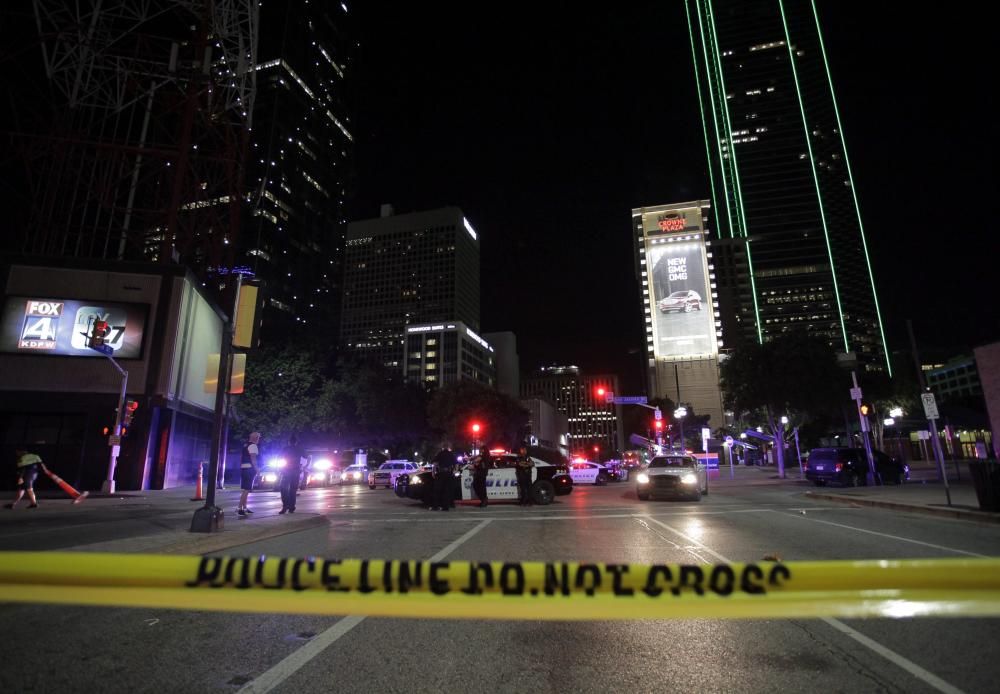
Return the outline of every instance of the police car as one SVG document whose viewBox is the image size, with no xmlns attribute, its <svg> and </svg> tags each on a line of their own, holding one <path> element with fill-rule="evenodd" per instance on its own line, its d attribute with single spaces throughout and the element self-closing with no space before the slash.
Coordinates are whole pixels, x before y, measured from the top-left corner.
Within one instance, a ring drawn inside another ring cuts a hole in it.
<svg viewBox="0 0 1000 694">
<path fill-rule="evenodd" d="M 569 465 L 569 472 L 574 484 L 593 484 L 599 486 L 606 485 L 612 477 L 607 467 L 597 463 L 580 459 L 576 459 Z"/>
<path fill-rule="evenodd" d="M 548 505 L 558 496 L 571 493 L 574 484 L 565 466 L 550 463 L 529 455 L 534 464 L 530 492 L 533 502 L 540 505 Z M 518 493 L 515 471 L 517 456 L 509 454 L 491 457 L 495 466 L 488 471 L 486 483 L 487 497 L 489 501 L 517 501 Z M 398 497 L 418 500 L 429 506 L 432 502 L 434 481 L 431 471 L 424 470 L 414 473 L 401 475 L 396 479 L 395 492 Z M 473 478 L 471 465 L 464 465 L 456 475 L 455 500 L 477 500 L 472 485 Z"/>
<path fill-rule="evenodd" d="M 636 492 L 639 500 L 646 500 L 654 496 L 684 497 L 693 500 L 700 500 L 702 496 L 708 494 L 707 467 L 693 456 L 679 452 L 654 456 L 647 465 L 636 474 Z"/>
<path fill-rule="evenodd" d="M 389 460 L 381 465 L 378 469 L 369 473 L 368 478 L 368 484 L 370 489 L 374 489 L 379 486 L 383 486 L 388 489 L 394 486 L 396 478 L 402 474 L 411 474 L 421 469 L 419 464 L 405 460 Z"/>
<path fill-rule="evenodd" d="M 366 482 L 368 477 L 369 469 L 367 465 L 355 463 L 342 470 L 339 477 L 339 484 L 343 485 L 348 484 L 362 484 Z"/>
</svg>

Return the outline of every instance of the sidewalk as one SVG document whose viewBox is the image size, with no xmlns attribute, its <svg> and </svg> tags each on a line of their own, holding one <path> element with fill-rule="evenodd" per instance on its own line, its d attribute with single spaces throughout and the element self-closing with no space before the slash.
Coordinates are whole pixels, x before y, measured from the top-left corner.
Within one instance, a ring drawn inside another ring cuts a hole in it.
<svg viewBox="0 0 1000 694">
<path fill-rule="evenodd" d="M 842 488 L 828 487 L 806 492 L 806 496 L 812 499 L 912 512 L 991 523 L 1000 523 L 1000 513 L 979 510 L 977 497 L 968 475 L 964 475 L 961 482 L 950 481 L 949 486 L 952 505 L 948 507 L 944 485 L 936 480 L 913 481 L 897 486 Z"/>
<path fill-rule="evenodd" d="M 110 495 L 93 495 L 76 505 L 68 497 L 51 494 L 40 496 L 38 509 L 28 509 L 26 499 L 13 511 L 0 507 L 0 551 L 24 551 L 45 550 L 177 554 L 205 554 L 329 524 L 325 516 L 307 513 L 281 516 L 264 508 L 252 517 L 242 518 L 235 513 L 239 492 L 235 487 L 216 491 L 216 504 L 224 509 L 223 530 L 213 533 L 191 533 L 190 526 L 195 510 L 205 505 L 203 501 L 191 501 L 194 491 L 191 486 L 165 490 L 139 491 Z M 251 495 L 251 506 L 277 500 L 277 493 L 257 492 Z"/>
</svg>

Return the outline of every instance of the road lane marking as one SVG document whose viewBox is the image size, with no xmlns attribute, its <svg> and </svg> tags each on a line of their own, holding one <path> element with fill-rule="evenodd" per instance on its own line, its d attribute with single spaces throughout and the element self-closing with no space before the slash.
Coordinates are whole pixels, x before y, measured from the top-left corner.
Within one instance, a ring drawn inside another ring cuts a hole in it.
<svg viewBox="0 0 1000 694">
<path fill-rule="evenodd" d="M 561 520 L 623 519 L 631 519 L 637 516 L 634 509 L 620 513 L 547 515 L 487 516 L 476 514 L 476 518 L 487 518 L 496 522 L 515 522 Z M 400 513 L 386 514 L 371 518 L 359 517 L 355 514 L 348 518 L 325 514 L 333 521 L 341 522 L 348 521 L 362 523 L 395 523 L 406 522 L 451 523 L 455 522 L 454 518 L 448 518 L 425 512 L 416 512 L 411 514 Z M 696 517 L 705 516 L 722 516 L 730 514 L 757 513 L 777 510 L 771 508 L 760 507 L 744 509 L 734 509 L 714 511 L 704 511 L 693 509 L 643 514 L 643 516 Z M 840 506 L 809 508 L 813 511 L 861 511 L 865 509 L 846 509 Z M 399 516 L 386 519 L 385 515 Z M 466 520 L 465 516 L 459 519 Z"/>
<path fill-rule="evenodd" d="M 862 533 L 883 537 L 889 539 L 897 540 L 927 547 L 975 557 L 983 557 L 990 556 L 974 552 L 962 550 L 917 540 L 880 532 L 865 529 L 834 522 L 810 518 L 807 516 L 787 514 L 773 509 L 767 509 L 767 510 L 800 519 L 856 531 Z"/>
<path fill-rule="evenodd" d="M 265 694 L 272 691 L 322 652 L 365 620 L 366 616 L 348 616 L 341 619 L 328 629 L 311 640 L 247 684 L 239 690 L 239 694 Z M 436 562 L 443 559 L 490 524 L 491 519 L 484 519 L 474 527 L 428 559 L 427 562 Z"/>
<path fill-rule="evenodd" d="M 901 655 L 836 619 L 823 617 L 821 620 L 839 632 L 849 637 L 938 691 L 948 694 L 964 694 L 963 690 L 957 688 Z M 658 525 L 691 543 L 691 547 L 680 547 L 694 556 L 699 556 L 697 550 L 706 552 L 724 563 L 731 564 L 731 560 L 709 548 L 703 543 L 664 523 L 648 516 L 635 516 L 638 521 L 648 520 Z M 959 553 L 970 554 L 966 552 Z"/>
</svg>

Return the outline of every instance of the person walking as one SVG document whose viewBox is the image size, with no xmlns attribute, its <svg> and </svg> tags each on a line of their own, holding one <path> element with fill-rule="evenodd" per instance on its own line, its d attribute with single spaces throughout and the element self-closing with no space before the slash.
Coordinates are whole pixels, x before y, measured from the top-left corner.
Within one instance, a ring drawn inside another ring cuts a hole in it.
<svg viewBox="0 0 1000 694">
<path fill-rule="evenodd" d="M 298 443 L 297 437 L 293 434 L 283 452 L 283 457 L 286 462 L 281 472 L 280 489 L 282 504 L 282 508 L 279 514 L 295 513 L 297 491 L 302 472 L 302 463 L 304 454 Z"/>
<path fill-rule="evenodd" d="M 13 510 L 26 493 L 30 502 L 28 508 L 37 508 L 38 505 L 33 486 L 40 470 L 48 472 L 39 455 L 20 450 L 15 451 L 18 490 L 14 501 L 5 506 Z"/>
<path fill-rule="evenodd" d="M 518 493 L 519 505 L 524 506 L 532 505 L 530 490 L 532 482 L 532 470 L 534 464 L 531 458 L 528 454 L 526 447 L 522 445 L 519 450 L 519 454 L 515 466 L 515 471 Z"/>
<path fill-rule="evenodd" d="M 472 469 L 472 487 L 474 492 L 479 499 L 481 508 L 485 508 L 488 504 L 486 483 L 488 475 L 488 471 L 492 468 L 492 462 L 488 452 L 484 452 L 473 462 Z"/>
<path fill-rule="evenodd" d="M 253 483 L 258 471 L 259 443 L 262 435 L 258 432 L 252 432 L 243 446 L 241 454 L 241 494 L 237 514 L 242 517 L 254 513 L 247 506 L 248 496 L 253 487 Z"/>
<path fill-rule="evenodd" d="M 455 467 L 458 463 L 457 456 L 452 449 L 450 442 L 445 441 L 439 451 L 432 460 L 433 467 L 432 471 L 434 483 L 434 492 L 431 510 L 438 510 L 447 511 L 454 506 L 454 473 Z"/>
</svg>

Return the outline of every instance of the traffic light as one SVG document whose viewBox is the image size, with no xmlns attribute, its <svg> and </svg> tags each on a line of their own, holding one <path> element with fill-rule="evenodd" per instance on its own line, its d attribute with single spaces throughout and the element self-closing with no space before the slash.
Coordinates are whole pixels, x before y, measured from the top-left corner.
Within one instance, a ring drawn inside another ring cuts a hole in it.
<svg viewBox="0 0 1000 694">
<path fill-rule="evenodd" d="M 595 389 L 595 394 L 599 399 L 603 399 L 605 397 L 607 390 L 602 386 L 597 386 Z"/>
<path fill-rule="evenodd" d="M 125 404 L 125 409 L 123 414 L 122 425 L 124 427 L 130 426 L 134 415 L 139 406 L 138 400 L 128 399 Z"/>
<path fill-rule="evenodd" d="M 874 409 L 867 403 L 862 402 L 859 407 L 860 411 L 863 416 L 868 416 Z"/>
<path fill-rule="evenodd" d="M 662 433 L 664 428 L 664 423 L 662 419 L 658 420 L 654 420 L 654 428 L 657 433 Z"/>
<path fill-rule="evenodd" d="M 97 348 L 103 346 L 106 337 L 110 330 L 108 321 L 98 320 L 93 323 L 91 334 L 88 337 L 87 343 L 88 347 Z"/>
</svg>

